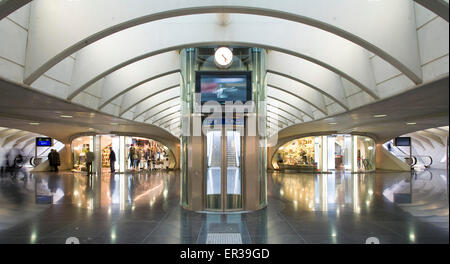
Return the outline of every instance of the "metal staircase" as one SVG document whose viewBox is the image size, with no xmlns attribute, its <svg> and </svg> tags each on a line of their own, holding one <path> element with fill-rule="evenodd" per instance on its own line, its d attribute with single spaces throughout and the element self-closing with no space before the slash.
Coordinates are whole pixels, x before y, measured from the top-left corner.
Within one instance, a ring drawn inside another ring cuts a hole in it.
<svg viewBox="0 0 450 264">
<path fill-rule="evenodd" d="M 403 150 L 397 146 L 393 146 L 391 141 L 391 147 L 389 148 L 388 146 L 389 142 L 387 142 L 382 146 L 386 149 L 392 154 L 396 157 L 409 165 L 413 167 L 422 168 L 428 168 L 432 165 L 433 161 L 432 157 L 428 155 L 419 155 L 417 151 L 413 146 L 412 148 L 412 159 L 409 164 L 408 162 L 409 158 L 409 153 L 407 153 Z"/>
<path fill-rule="evenodd" d="M 234 139 L 227 139 L 226 154 L 227 162 L 227 166 L 230 167 L 235 167 L 237 166 L 236 159 L 236 152 Z"/>
</svg>

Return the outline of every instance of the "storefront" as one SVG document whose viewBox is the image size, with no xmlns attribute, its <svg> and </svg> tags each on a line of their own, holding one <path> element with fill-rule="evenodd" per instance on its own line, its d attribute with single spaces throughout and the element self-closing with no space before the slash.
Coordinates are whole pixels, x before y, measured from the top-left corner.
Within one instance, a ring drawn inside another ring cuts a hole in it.
<svg viewBox="0 0 450 264">
<path fill-rule="evenodd" d="M 73 163 L 74 171 L 86 171 L 86 154 L 89 150 L 95 153 L 95 157 L 102 157 L 94 162 L 94 168 L 101 167 L 102 171 L 110 171 L 110 160 L 109 160 L 111 149 L 115 152 L 116 157 L 115 166 L 116 172 L 122 172 L 161 169 L 173 169 L 175 166 L 175 159 L 172 152 L 165 146 L 154 140 L 146 138 L 128 136 L 106 135 L 91 135 L 87 136 L 82 136 L 75 138 L 72 142 Z"/>
<path fill-rule="evenodd" d="M 279 147 L 272 158 L 272 165 L 275 170 L 292 170 L 302 172 L 321 172 L 338 171 L 361 172 L 375 171 L 375 144 L 374 140 L 368 137 L 364 136 L 344 134 L 338 134 L 336 135 L 313 136 L 296 139 L 288 142 Z"/>
</svg>

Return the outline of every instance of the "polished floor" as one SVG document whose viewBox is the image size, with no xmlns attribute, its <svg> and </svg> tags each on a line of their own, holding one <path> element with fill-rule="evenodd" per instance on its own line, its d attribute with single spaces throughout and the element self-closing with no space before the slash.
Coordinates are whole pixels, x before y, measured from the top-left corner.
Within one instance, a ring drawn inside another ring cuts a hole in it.
<svg viewBox="0 0 450 264">
<path fill-rule="evenodd" d="M 449 243 L 448 214 L 448 177 L 446 171 L 425 171 L 412 174 L 406 173 L 379 172 L 366 174 L 346 174 L 340 173 L 319 175 L 296 173 L 268 173 L 268 208 L 254 212 L 221 214 L 184 211 L 179 205 L 179 171 L 157 171 L 123 175 L 104 173 L 99 176 L 88 177 L 84 174 L 70 172 L 29 174 L 26 170 L 15 175 L 5 174 L 0 180 L 0 243 L 43 243 L 64 244 L 69 237 L 76 237 L 82 243 L 200 243 L 236 243 L 317 244 L 328 243 L 365 244 L 368 237 L 376 237 L 382 244 L 417 243 Z"/>
</svg>

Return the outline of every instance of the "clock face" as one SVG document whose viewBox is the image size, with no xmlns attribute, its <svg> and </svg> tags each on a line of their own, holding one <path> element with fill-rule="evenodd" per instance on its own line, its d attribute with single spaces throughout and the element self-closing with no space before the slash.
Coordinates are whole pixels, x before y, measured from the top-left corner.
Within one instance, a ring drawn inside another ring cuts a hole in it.
<svg viewBox="0 0 450 264">
<path fill-rule="evenodd" d="M 225 68 L 230 67 L 233 61 L 233 54 L 231 50 L 229 48 L 225 47 L 221 47 L 217 49 L 214 56 L 214 60 L 217 66 L 221 68 Z"/>
</svg>

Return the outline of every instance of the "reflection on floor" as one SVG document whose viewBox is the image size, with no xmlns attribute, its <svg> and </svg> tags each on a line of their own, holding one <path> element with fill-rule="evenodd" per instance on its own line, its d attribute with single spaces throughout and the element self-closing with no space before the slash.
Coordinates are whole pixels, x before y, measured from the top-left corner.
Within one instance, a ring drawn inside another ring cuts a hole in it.
<svg viewBox="0 0 450 264">
<path fill-rule="evenodd" d="M 392 202 L 397 203 L 402 209 L 419 218 L 423 221 L 429 222 L 448 231 L 449 227 L 449 212 L 447 175 L 445 171 L 434 171 L 426 170 L 413 173 L 410 179 L 404 179 L 388 188 L 384 190 L 383 195 Z M 402 203 L 401 198 L 406 198 L 406 202 Z"/>
<path fill-rule="evenodd" d="M 179 207 L 179 172 L 156 171 L 122 175 L 105 173 L 99 176 L 88 177 L 84 174 L 70 172 L 29 174 L 25 172 L 13 177 L 5 174 L 0 181 L 0 243 L 64 243 L 68 237 L 76 237 L 83 243 L 287 243 L 364 243 L 368 237 L 376 237 L 383 243 L 448 243 L 448 181 L 445 172 L 435 171 L 414 175 L 407 173 L 338 174 L 318 175 L 303 173 L 268 173 L 268 188 L 269 206 L 265 209 L 249 213 L 201 213 L 185 211 Z"/>
</svg>

